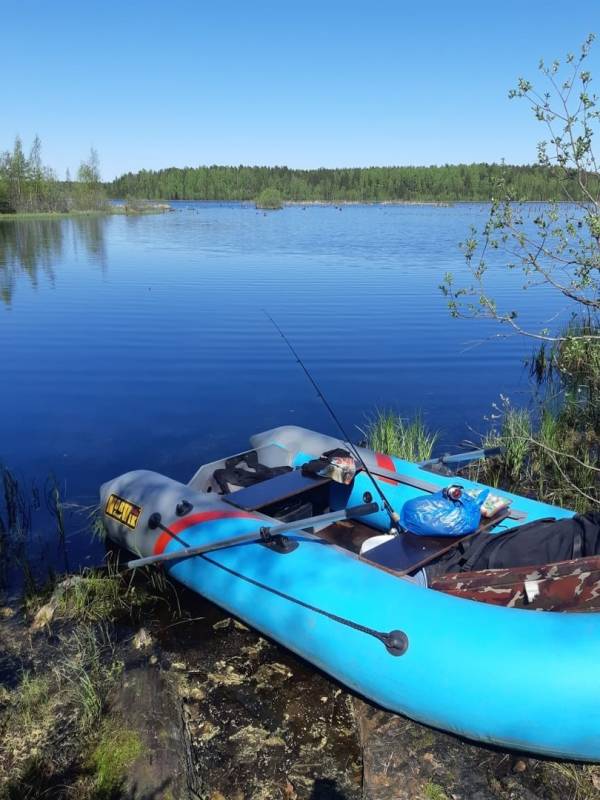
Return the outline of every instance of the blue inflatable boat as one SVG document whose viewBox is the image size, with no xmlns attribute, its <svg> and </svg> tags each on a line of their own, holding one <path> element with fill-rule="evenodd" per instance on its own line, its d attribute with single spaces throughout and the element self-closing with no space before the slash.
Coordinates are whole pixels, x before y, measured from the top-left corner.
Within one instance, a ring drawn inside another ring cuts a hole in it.
<svg viewBox="0 0 600 800">
<path fill-rule="evenodd" d="M 299 468 L 329 450 L 348 447 L 343 441 L 289 425 L 251 437 L 252 450 L 201 467 L 187 485 L 150 471 L 132 471 L 102 485 L 100 497 L 109 538 L 140 557 L 142 563 L 162 561 L 171 576 L 383 707 L 456 734 L 500 746 L 571 759 L 600 760 L 600 697 L 595 670 L 600 663 L 600 614 L 539 612 L 466 600 L 418 584 L 406 577 L 428 560 L 427 552 L 397 534 L 387 558 L 377 558 L 384 545 L 359 553 L 365 540 L 390 530 L 390 518 L 377 488 L 398 512 L 407 500 L 448 485 L 448 479 L 406 461 L 359 448 L 362 465 L 347 484 L 323 475 L 307 475 Z M 572 512 L 507 493 L 512 503 L 498 530 L 545 517 L 570 517 Z"/>
</svg>

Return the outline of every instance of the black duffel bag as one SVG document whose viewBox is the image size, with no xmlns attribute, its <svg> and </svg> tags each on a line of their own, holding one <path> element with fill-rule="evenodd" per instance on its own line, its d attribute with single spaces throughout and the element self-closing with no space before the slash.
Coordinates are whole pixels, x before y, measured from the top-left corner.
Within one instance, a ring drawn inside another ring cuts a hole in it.
<svg viewBox="0 0 600 800">
<path fill-rule="evenodd" d="M 481 570 L 533 566 L 575 559 L 600 554 L 600 512 L 590 512 L 565 519 L 546 518 L 508 529 L 501 533 L 481 532 L 467 538 L 447 554 L 426 568 L 428 579 L 443 574 Z"/>
</svg>

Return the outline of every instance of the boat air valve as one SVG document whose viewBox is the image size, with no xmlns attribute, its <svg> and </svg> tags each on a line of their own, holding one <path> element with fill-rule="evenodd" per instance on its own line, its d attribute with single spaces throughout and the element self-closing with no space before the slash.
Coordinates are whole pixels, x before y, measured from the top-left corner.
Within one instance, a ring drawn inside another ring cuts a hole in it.
<svg viewBox="0 0 600 800">
<path fill-rule="evenodd" d="M 159 529 L 166 533 L 174 540 L 186 547 L 190 546 L 166 526 L 162 522 L 162 515 L 158 512 L 152 513 L 148 519 L 147 525 L 150 530 L 154 530 Z"/>
<path fill-rule="evenodd" d="M 186 499 L 182 499 L 177 503 L 176 508 L 176 513 L 179 517 L 187 515 L 193 508 L 193 504 Z"/>
</svg>

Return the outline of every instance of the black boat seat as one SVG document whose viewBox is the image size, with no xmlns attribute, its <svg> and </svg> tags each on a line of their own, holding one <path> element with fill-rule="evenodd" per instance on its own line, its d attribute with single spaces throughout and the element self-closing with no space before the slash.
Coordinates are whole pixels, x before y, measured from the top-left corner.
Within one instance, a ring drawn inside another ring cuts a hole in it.
<svg viewBox="0 0 600 800">
<path fill-rule="evenodd" d="M 233 491 L 237 491 L 241 488 L 249 487 L 277 476 L 292 471 L 292 466 L 268 466 L 260 462 L 256 451 L 252 450 L 226 459 L 224 466 L 217 469 L 213 472 L 213 479 L 222 494 L 227 494 Z"/>
<path fill-rule="evenodd" d="M 248 511 L 255 511 L 304 493 L 331 482 L 331 478 L 316 476 L 305 476 L 299 468 L 287 472 L 223 496 L 225 501 L 238 508 Z"/>
<path fill-rule="evenodd" d="M 271 444 L 202 465 L 197 471 L 188 484 L 194 491 L 223 493 L 223 489 L 214 478 L 215 472 L 237 466 L 241 469 L 251 472 L 256 472 L 256 468 L 248 464 L 247 457 L 253 463 L 257 463 L 264 467 L 276 469 L 286 466 L 291 470 L 291 454 L 284 448 Z M 228 482 L 227 491 L 235 491 L 242 485 L 249 485 L 252 476 L 245 476 L 250 479 L 242 484 Z M 263 474 L 258 478 L 265 479 L 270 475 L 263 469 Z M 244 478 L 241 474 L 237 478 Z"/>
</svg>

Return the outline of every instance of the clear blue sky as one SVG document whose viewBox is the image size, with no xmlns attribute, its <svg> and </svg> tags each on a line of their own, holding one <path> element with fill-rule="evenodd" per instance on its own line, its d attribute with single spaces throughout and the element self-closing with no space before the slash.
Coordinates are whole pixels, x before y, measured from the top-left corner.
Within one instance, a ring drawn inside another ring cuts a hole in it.
<svg viewBox="0 0 600 800">
<path fill-rule="evenodd" d="M 532 162 L 540 132 L 524 104 L 506 98 L 518 75 L 535 76 L 540 55 L 550 60 L 578 47 L 589 31 L 600 32 L 600 2 L 593 0 L 566 3 L 555 0 L 506 0 L 495 4 L 484 0 L 365 2 L 327 0 L 263 1 L 197 0 L 0 0 L 3 75 L 0 87 L 0 149 L 8 149 L 19 132 L 27 148 L 36 132 L 42 137 L 44 158 L 62 177 L 67 166 L 74 170 L 93 144 L 99 152 L 104 179 L 129 170 L 203 164 L 286 164 L 293 167 L 429 164 L 482 161 Z M 600 85 L 600 38 L 589 61 Z"/>
</svg>

